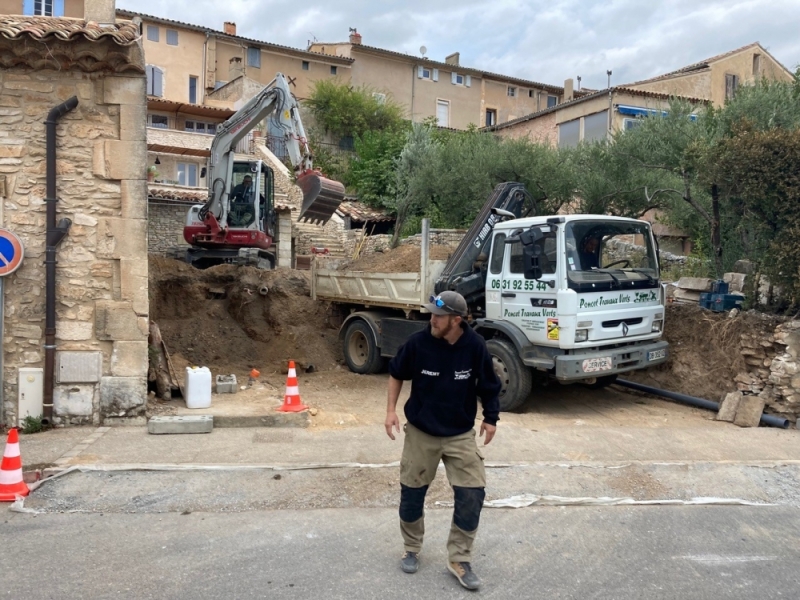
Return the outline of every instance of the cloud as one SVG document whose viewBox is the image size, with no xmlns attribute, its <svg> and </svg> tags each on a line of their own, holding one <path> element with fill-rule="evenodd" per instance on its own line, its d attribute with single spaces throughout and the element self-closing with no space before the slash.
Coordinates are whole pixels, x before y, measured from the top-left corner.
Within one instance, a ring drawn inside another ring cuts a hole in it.
<svg viewBox="0 0 800 600">
<path fill-rule="evenodd" d="M 168 4 L 155 0 L 118 0 L 118 7 L 222 30 L 223 21 L 236 21 L 239 35 L 303 49 L 311 39 L 326 42 L 346 41 L 350 27 L 357 27 L 365 44 L 416 55 L 424 44 L 429 58 L 441 60 L 450 53 L 460 51 L 462 65 L 560 86 L 567 77 L 581 76 L 583 87 L 601 88 L 606 86 L 606 70 L 612 70 L 612 84 L 631 82 L 664 73 L 759 40 L 779 60 L 792 71 L 800 61 L 800 38 L 795 34 L 800 17 L 800 4 L 795 0 L 775 0 L 767 5 L 757 0 L 676 0 L 660 3 L 637 0 L 495 0 L 491 3 L 475 0 L 444 0 L 436 3 L 421 0 L 341 1 L 336 3 L 308 0 L 301 5 L 280 0 L 228 0 L 223 3 L 209 0 L 176 0 Z"/>
</svg>

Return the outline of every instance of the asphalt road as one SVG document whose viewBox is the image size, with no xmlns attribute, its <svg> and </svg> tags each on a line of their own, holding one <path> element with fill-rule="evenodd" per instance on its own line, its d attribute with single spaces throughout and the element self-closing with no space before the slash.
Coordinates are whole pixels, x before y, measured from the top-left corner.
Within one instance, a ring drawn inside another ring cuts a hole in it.
<svg viewBox="0 0 800 600">
<path fill-rule="evenodd" d="M 485 510 L 473 565 L 485 584 L 477 594 L 461 589 L 446 569 L 445 538 L 450 519 L 449 509 L 428 510 L 426 522 L 428 533 L 420 571 L 414 575 L 402 574 L 398 565 L 401 549 L 396 509 L 343 509 L 256 511 L 234 514 L 205 513 L 177 514 L 3 514 L 1 524 L 3 547 L 0 563 L 0 597 L 16 599 L 85 598 L 188 598 L 199 599 L 236 598 L 333 598 L 362 599 L 483 597 L 487 598 L 664 599 L 749 599 L 797 598 L 800 587 L 800 511 L 793 507 L 664 507 L 540 508 Z"/>
</svg>

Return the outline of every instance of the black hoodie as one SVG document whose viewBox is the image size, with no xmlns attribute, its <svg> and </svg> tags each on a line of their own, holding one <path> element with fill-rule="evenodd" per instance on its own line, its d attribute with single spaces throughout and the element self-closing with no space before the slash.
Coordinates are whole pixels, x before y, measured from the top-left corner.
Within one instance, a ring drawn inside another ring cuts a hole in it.
<svg viewBox="0 0 800 600">
<path fill-rule="evenodd" d="M 404 408 L 405 416 L 410 423 L 425 433 L 439 437 L 447 437 L 461 434 L 473 429 L 477 413 L 477 396 L 482 400 L 484 423 L 495 425 L 499 418 L 499 393 L 501 385 L 494 371 L 492 361 L 483 338 L 462 322 L 462 334 L 454 345 L 443 339 L 437 339 L 432 335 L 430 326 L 410 337 L 389 364 L 389 373 L 394 379 L 412 381 L 411 395 Z"/>
</svg>

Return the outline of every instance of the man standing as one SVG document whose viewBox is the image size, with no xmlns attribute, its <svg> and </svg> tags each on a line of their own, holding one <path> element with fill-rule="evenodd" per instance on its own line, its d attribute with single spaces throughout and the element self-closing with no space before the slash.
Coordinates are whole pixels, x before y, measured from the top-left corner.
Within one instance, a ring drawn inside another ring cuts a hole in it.
<svg viewBox="0 0 800 600">
<path fill-rule="evenodd" d="M 468 308 L 465 299 L 457 292 L 445 291 L 423 306 L 432 313 L 430 326 L 410 337 L 389 364 L 390 377 L 385 427 L 390 439 L 396 439 L 392 430 L 401 431 L 395 407 L 404 381 L 411 380 L 411 394 L 403 409 L 407 422 L 404 426 L 405 438 L 400 470 L 401 494 L 399 513 L 405 552 L 400 565 L 404 572 L 416 573 L 424 534 L 424 503 L 426 492 L 436 473 L 440 459 L 444 462 L 448 480 L 454 491 L 454 513 L 447 545 L 449 570 L 466 589 L 478 589 L 480 581 L 471 568 L 471 552 L 485 495 L 485 474 L 483 458 L 477 446 L 474 425 L 477 412 L 477 397 L 481 398 L 484 416 L 479 435 L 485 435 L 485 445 L 494 437 L 499 410 L 498 394 L 501 388 L 483 338 L 464 322 Z"/>
</svg>

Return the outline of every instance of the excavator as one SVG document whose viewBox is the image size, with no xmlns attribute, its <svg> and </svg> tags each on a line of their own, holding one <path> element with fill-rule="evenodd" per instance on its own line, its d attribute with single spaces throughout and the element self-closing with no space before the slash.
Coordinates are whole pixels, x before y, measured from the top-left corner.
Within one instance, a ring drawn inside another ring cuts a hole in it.
<svg viewBox="0 0 800 600">
<path fill-rule="evenodd" d="M 183 233 L 184 240 L 191 246 L 181 258 L 200 269 L 224 263 L 246 264 L 265 269 L 275 269 L 275 254 L 271 250 L 276 231 L 276 212 L 274 206 L 274 172 L 268 164 L 257 158 L 241 159 L 236 156 L 236 146 L 246 135 L 268 117 L 271 122 L 271 130 L 282 132 L 297 184 L 303 192 L 303 200 L 298 219 L 323 224 L 329 220 L 344 198 L 344 185 L 328 178 L 313 167 L 312 156 L 300 116 L 298 103 L 291 93 L 285 76 L 278 72 L 275 78 L 230 118 L 220 126 L 212 142 L 208 167 L 208 202 L 192 206 L 187 215 Z"/>
</svg>

